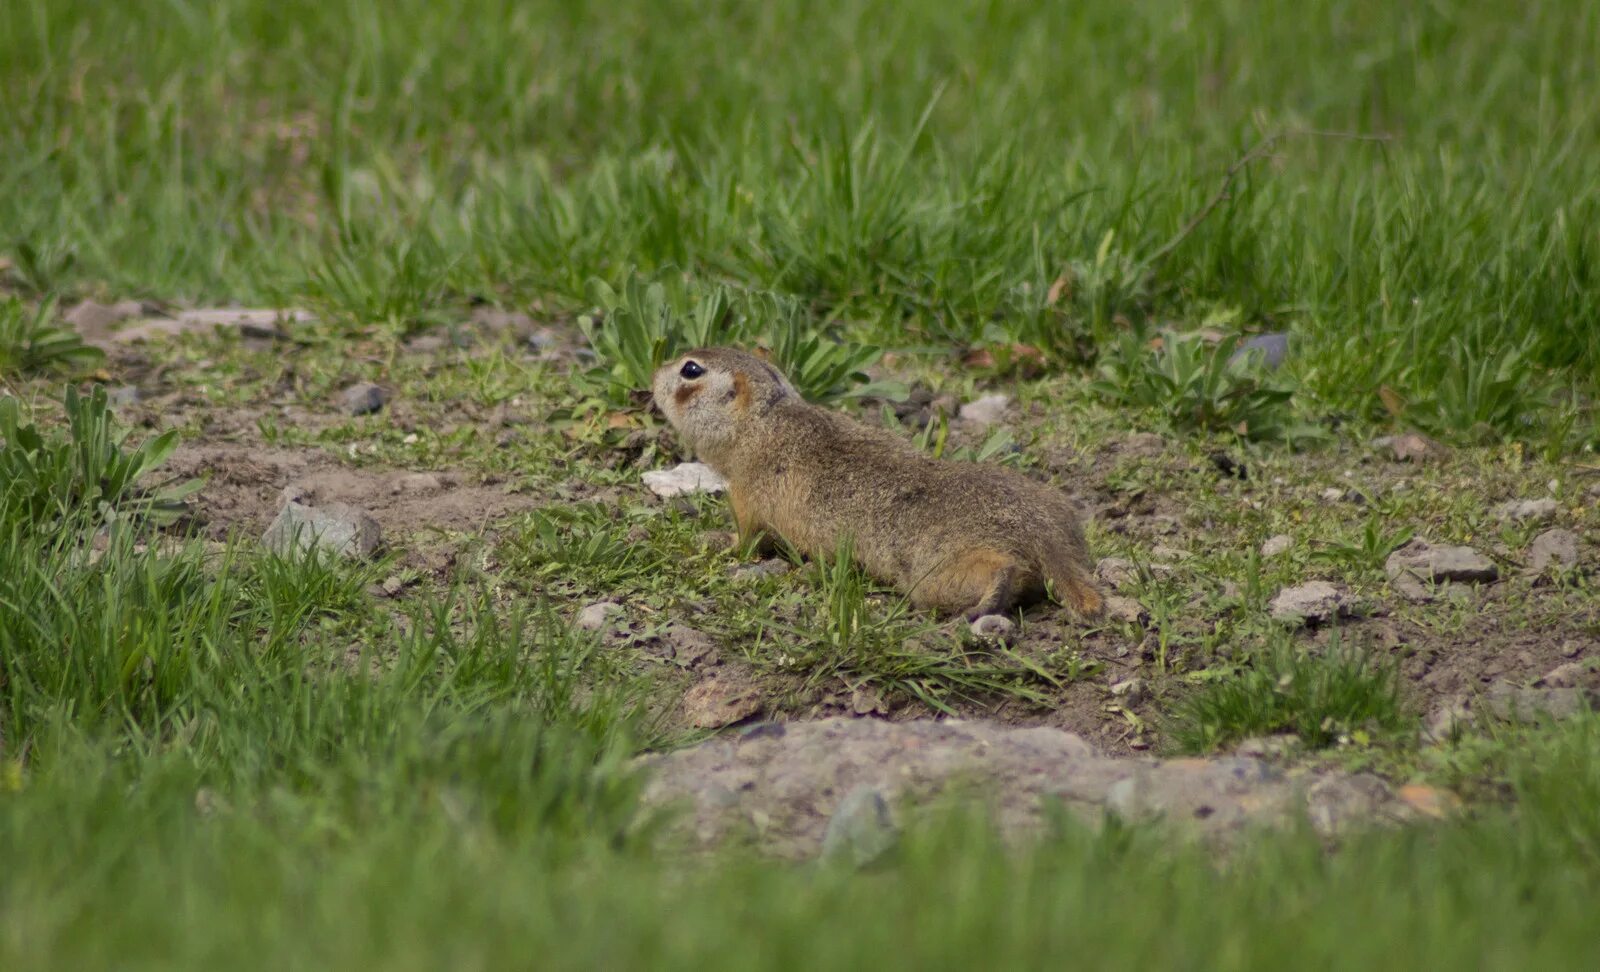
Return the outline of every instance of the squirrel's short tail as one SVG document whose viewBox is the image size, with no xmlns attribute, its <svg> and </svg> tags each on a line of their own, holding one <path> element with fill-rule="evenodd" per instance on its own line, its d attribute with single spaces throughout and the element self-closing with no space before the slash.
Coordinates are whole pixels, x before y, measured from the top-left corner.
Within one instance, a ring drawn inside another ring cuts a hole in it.
<svg viewBox="0 0 1600 972">
<path fill-rule="evenodd" d="M 1078 614 L 1087 617 L 1095 617 L 1101 614 L 1105 607 L 1104 598 L 1092 574 L 1085 564 L 1074 558 L 1065 550 L 1058 549 L 1045 552 L 1041 560 L 1042 572 L 1055 598 Z"/>
</svg>

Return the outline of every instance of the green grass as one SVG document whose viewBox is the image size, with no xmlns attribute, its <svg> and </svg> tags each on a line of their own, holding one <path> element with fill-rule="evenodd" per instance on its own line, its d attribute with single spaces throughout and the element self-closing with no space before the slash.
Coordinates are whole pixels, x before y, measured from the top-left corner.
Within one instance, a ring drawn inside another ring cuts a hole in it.
<svg viewBox="0 0 1600 972">
<path fill-rule="evenodd" d="M 1294 331 L 1306 412 L 1384 418 L 1380 387 L 1403 403 L 1401 420 L 1456 438 L 1512 436 L 1575 446 L 1593 442 L 1592 399 L 1600 374 L 1594 223 L 1600 218 L 1600 97 L 1583 66 L 1600 56 L 1596 13 L 1570 0 L 1491 10 L 1454 1 L 1417 9 L 1361 0 L 1294 6 L 1158 3 L 1131 15 L 1115 4 L 952 3 L 933 8 L 861 1 L 682 8 L 623 0 L 598 6 L 409 0 L 378 11 L 356 3 L 121 4 L 109 11 L 67 3 L 19 0 L 0 14 L 0 92 L 9 108 L 0 210 L 16 284 L 28 290 L 108 291 L 166 298 L 307 301 L 349 324 L 425 327 L 471 299 L 579 310 L 594 301 L 593 278 L 620 288 L 635 270 L 706 298 L 718 288 L 799 301 L 814 325 L 894 347 L 1023 341 L 1043 348 L 1060 367 L 1094 356 L 1125 327 L 1169 320 Z M 1266 134 L 1315 131 L 1373 136 L 1289 135 L 1236 174 L 1226 199 L 1188 234 L 1230 165 Z"/>
<path fill-rule="evenodd" d="M 1600 853 L 1600 718 L 1473 732 L 1445 747 L 1419 747 L 1399 688 L 1404 652 L 1289 635 L 1265 615 L 1274 591 L 1317 575 L 1384 605 L 1383 558 L 1410 534 L 1523 556 L 1537 528 L 1495 522 L 1492 503 L 1549 492 L 1580 534 L 1597 525 L 1582 453 L 1599 442 L 1600 340 L 1600 13 L 1573 0 L 1514 5 L 1189 2 L 732 3 L 280 0 L 14 0 L 0 5 L 0 706 L 0 968 L 501 967 L 994 967 L 1078 964 L 1109 968 L 1593 967 Z M 867 873 L 662 850 L 625 760 L 687 738 L 664 721 L 683 683 L 639 644 L 686 620 L 786 697 L 767 700 L 789 717 L 862 693 L 902 712 L 1038 716 L 1071 692 L 1093 693 L 1124 660 L 1150 684 L 1161 744 L 1209 754 L 1251 735 L 1293 733 L 1317 760 L 1451 785 L 1474 799 L 1461 819 L 1325 844 L 1308 833 L 1265 835 L 1218 857 L 1152 827 L 1061 828 L 1034 846 L 1001 848 L 979 820 L 934 818 Z M 648 505 L 628 489 L 672 450 L 630 396 L 666 356 L 707 341 L 764 342 L 807 395 L 875 417 L 909 380 L 960 400 L 998 389 L 1017 399 L 1016 419 L 980 436 L 936 416 L 915 438 L 930 453 L 1053 471 L 1129 504 L 1166 499 L 1173 533 L 1136 518 L 1090 524 L 1095 553 L 1131 558 L 1150 627 L 1076 625 L 1039 653 L 970 642 L 914 612 L 841 559 L 743 581 L 709 531 L 726 525 L 720 500 Z M 161 470 L 180 438 L 337 453 L 354 466 L 462 470 L 537 500 L 425 570 L 401 547 L 374 564 L 264 554 L 247 535 L 212 544 L 185 533 L 185 485 Z M 267 350 L 213 336 L 103 356 L 77 342 L 59 312 L 84 297 L 306 306 L 321 317 Z M 1589 576 L 1496 601 L 1500 632 L 1600 636 Z M 486 302 L 583 335 L 597 357 L 545 362 L 510 341 L 480 340 L 469 314 Z M 1414 427 L 1458 450 L 1397 477 L 1374 470 L 1353 442 Z M 1383 617 L 1445 645 L 1483 630 L 1480 603 L 1443 601 Z M 97 388 L 59 386 L 93 368 L 164 395 L 131 431 Z M 571 631 L 572 610 L 619 599 L 637 624 L 621 644 Z M 1236 338 L 1281 329 L 1294 343 L 1283 371 L 1227 364 Z M 382 380 L 397 396 L 380 416 L 335 418 L 327 405 L 353 380 Z M 1103 447 L 1150 428 L 1170 437 L 1166 455 L 1129 457 Z M 1219 478 L 1207 459 L 1220 449 L 1249 467 L 1249 479 Z M 1363 508 L 1319 498 L 1332 485 L 1373 491 Z M 1292 534 L 1292 552 L 1263 561 L 1261 540 Z M 425 354 L 409 342 L 436 335 L 466 343 Z M 229 409 L 249 410 L 244 432 L 212 421 Z M 369 593 L 392 574 L 405 596 Z"/>
</svg>

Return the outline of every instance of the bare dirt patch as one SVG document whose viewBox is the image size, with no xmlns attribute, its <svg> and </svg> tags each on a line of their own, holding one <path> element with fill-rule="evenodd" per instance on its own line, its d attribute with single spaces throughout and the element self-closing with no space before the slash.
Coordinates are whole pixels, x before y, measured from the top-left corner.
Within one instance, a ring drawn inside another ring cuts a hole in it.
<svg viewBox="0 0 1600 972">
<path fill-rule="evenodd" d="M 260 535 L 286 499 L 297 497 L 312 504 L 343 503 L 365 510 L 379 522 L 391 546 L 424 532 L 480 532 L 508 514 L 537 504 L 537 497 L 510 492 L 496 479 L 450 471 L 424 471 L 350 466 L 320 450 L 263 449 L 239 445 L 199 443 L 180 447 L 168 462 L 168 471 L 182 477 L 204 477 L 208 481 L 193 501 L 196 521 L 206 536 L 220 540 L 231 534 Z"/>
</svg>

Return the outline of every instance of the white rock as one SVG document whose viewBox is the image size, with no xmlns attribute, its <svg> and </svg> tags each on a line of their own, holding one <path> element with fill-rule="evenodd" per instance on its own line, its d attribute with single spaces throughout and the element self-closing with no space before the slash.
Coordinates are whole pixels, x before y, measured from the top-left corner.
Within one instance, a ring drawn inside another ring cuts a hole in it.
<svg viewBox="0 0 1600 972">
<path fill-rule="evenodd" d="M 990 427 L 1002 421 L 1010 404 L 1010 399 L 1007 395 L 996 393 L 982 396 L 972 401 L 961 405 L 957 417 L 960 422 L 971 427 L 980 429 Z"/>
<path fill-rule="evenodd" d="M 1552 520 L 1559 511 L 1559 504 L 1555 499 L 1546 497 L 1541 499 L 1513 501 L 1501 504 L 1495 508 L 1494 512 L 1497 519 L 1513 522 L 1523 522 L 1527 521 L 1543 523 Z"/>
<path fill-rule="evenodd" d="M 610 627 L 623 613 L 622 606 L 614 602 L 594 602 L 581 609 L 574 622 L 575 628 L 586 631 L 598 631 Z"/>
<path fill-rule="evenodd" d="M 971 622 L 970 629 L 975 636 L 1009 645 L 1016 639 L 1016 624 L 1009 618 L 1003 615 L 990 614 L 981 616 Z"/>
<path fill-rule="evenodd" d="M 1338 586 L 1326 581 L 1313 581 L 1300 585 L 1284 589 L 1275 596 L 1269 606 L 1271 616 L 1276 620 L 1312 623 L 1324 621 L 1337 615 L 1348 614 L 1350 609 L 1349 597 Z"/>
<path fill-rule="evenodd" d="M 341 557 L 369 558 L 381 544 L 381 526 L 366 511 L 341 503 L 312 507 L 291 500 L 283 504 L 280 511 L 263 536 L 263 544 L 281 553 L 296 549 L 305 550 L 315 547 L 325 548 Z"/>
<path fill-rule="evenodd" d="M 1577 535 L 1571 531 L 1560 529 L 1552 529 L 1540 534 L 1531 545 L 1529 555 L 1529 567 L 1533 572 L 1542 573 L 1551 568 L 1570 569 L 1577 565 L 1579 556 Z"/>
<path fill-rule="evenodd" d="M 696 462 L 681 464 L 671 469 L 646 471 L 643 475 L 643 482 L 655 495 L 665 498 L 701 493 L 720 493 L 728 488 L 727 482 L 709 466 Z"/>
<path fill-rule="evenodd" d="M 1290 535 L 1281 534 L 1272 537 L 1263 543 L 1260 549 L 1260 555 L 1264 558 L 1271 558 L 1279 556 L 1291 550 L 1294 544 L 1294 539 Z"/>
</svg>

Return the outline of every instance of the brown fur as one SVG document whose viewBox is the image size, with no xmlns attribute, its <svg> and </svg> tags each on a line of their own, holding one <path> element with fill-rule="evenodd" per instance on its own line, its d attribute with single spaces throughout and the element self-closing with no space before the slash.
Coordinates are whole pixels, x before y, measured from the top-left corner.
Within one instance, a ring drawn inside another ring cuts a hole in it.
<svg viewBox="0 0 1600 972">
<path fill-rule="evenodd" d="M 695 350 L 658 370 L 653 395 L 667 417 L 700 458 L 728 479 L 735 521 L 746 538 L 767 530 L 810 556 L 827 556 L 849 540 L 857 559 L 869 573 L 902 589 L 918 607 L 970 616 L 1002 612 L 1050 593 L 1080 614 L 1097 615 L 1104 602 L 1092 578 L 1086 544 L 1072 504 L 1062 492 L 1001 466 L 936 460 L 898 436 L 804 401 L 782 375 L 755 355 L 731 348 Z M 690 381 L 679 373 L 688 359 L 701 364 L 706 373 Z"/>
</svg>

